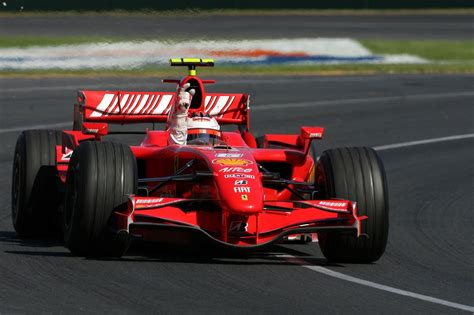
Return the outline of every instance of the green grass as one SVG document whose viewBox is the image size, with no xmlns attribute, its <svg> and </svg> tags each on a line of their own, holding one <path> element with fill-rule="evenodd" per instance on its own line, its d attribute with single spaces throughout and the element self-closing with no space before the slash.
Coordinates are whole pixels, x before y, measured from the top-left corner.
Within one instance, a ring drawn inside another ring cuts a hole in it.
<svg viewBox="0 0 474 315">
<path fill-rule="evenodd" d="M 35 46 L 51 46 L 64 45 L 81 44 L 88 43 L 111 42 L 116 42 L 124 39 L 110 37 L 86 36 L 53 37 L 33 36 L 17 36 L 13 37 L 7 36 L 0 36 L 0 48 L 19 47 L 21 48 Z"/>
<path fill-rule="evenodd" d="M 453 41 L 445 40 L 361 40 L 360 42 L 371 51 L 376 54 L 410 54 L 419 56 L 432 61 L 474 61 L 474 40 Z"/>
</svg>

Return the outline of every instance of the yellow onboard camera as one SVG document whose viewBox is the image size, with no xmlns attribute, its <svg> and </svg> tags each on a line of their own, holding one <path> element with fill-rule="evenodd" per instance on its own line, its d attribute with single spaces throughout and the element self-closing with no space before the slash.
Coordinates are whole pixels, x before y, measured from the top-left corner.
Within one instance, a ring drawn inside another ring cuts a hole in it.
<svg viewBox="0 0 474 315">
<path fill-rule="evenodd" d="M 196 68 L 197 66 L 204 67 L 213 67 L 214 65 L 214 60 L 212 59 L 189 58 L 173 58 L 171 59 L 170 60 L 170 65 L 173 66 L 187 66 L 189 71 L 189 76 L 195 76 L 197 75 Z"/>
</svg>

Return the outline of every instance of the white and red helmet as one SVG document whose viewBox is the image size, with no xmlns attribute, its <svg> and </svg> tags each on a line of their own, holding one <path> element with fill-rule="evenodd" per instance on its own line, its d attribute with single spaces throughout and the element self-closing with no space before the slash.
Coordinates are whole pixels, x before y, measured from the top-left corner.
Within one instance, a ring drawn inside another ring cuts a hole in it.
<svg viewBox="0 0 474 315">
<path fill-rule="evenodd" d="M 216 119 L 207 114 L 200 112 L 194 112 L 187 120 L 187 140 L 188 144 L 192 144 L 194 142 L 198 144 L 197 142 L 209 144 L 216 144 L 221 138 L 221 134 L 220 127 Z"/>
</svg>

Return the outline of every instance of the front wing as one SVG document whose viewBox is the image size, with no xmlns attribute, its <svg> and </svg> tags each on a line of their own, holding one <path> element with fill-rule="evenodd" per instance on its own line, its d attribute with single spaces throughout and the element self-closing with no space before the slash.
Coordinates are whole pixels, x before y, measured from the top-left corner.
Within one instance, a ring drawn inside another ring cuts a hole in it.
<svg viewBox="0 0 474 315">
<path fill-rule="evenodd" d="M 254 248 L 280 241 L 284 236 L 303 233 L 315 233 L 323 231 L 346 231 L 361 236 L 361 221 L 368 217 L 358 215 L 356 203 L 351 201 L 338 199 L 330 200 L 278 201 L 265 201 L 263 211 L 252 214 L 241 214 L 228 211 L 223 207 L 219 207 L 220 200 L 211 200 L 130 196 L 126 212 L 115 212 L 115 219 L 117 231 L 125 231 L 132 236 L 141 238 L 147 241 L 162 240 L 160 231 L 194 232 L 218 244 L 236 247 Z"/>
</svg>

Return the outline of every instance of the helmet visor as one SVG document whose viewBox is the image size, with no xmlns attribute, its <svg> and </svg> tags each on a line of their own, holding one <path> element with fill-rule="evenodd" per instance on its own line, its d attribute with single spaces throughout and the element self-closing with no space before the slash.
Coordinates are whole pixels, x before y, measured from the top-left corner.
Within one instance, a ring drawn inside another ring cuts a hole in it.
<svg viewBox="0 0 474 315">
<path fill-rule="evenodd" d="M 219 143 L 220 139 L 217 135 L 204 133 L 199 133 L 195 134 L 188 134 L 187 139 L 187 144 L 190 145 L 215 145 Z"/>
</svg>

